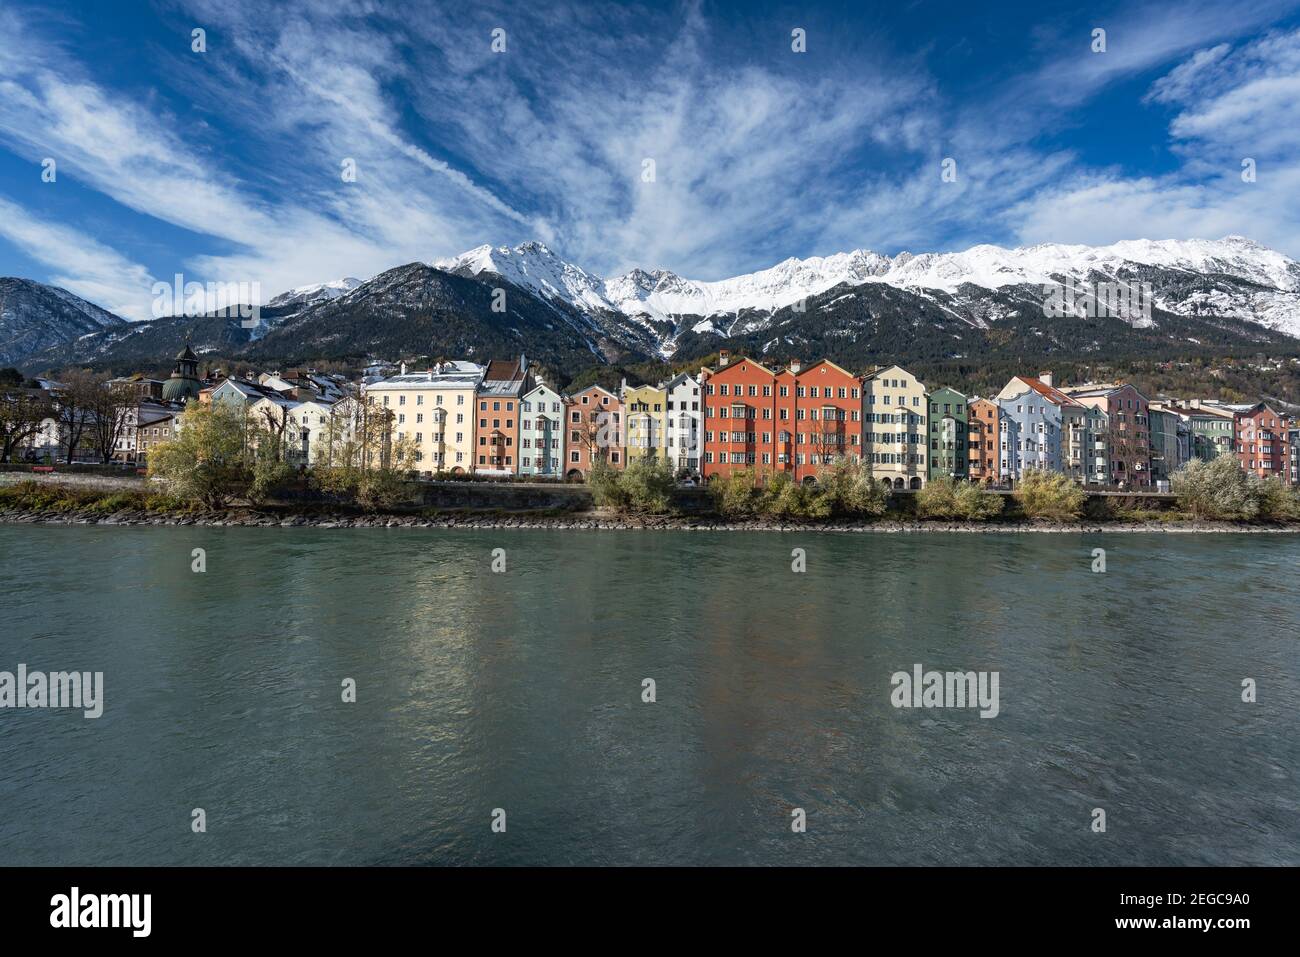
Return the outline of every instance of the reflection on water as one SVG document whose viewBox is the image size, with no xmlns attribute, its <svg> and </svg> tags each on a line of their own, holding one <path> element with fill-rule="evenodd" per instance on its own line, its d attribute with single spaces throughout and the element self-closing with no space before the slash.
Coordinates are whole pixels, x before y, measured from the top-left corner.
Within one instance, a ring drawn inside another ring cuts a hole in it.
<svg viewBox="0 0 1300 957">
<path fill-rule="evenodd" d="M 8 864 L 465 863 L 1300 864 L 1297 710 L 1300 539 L 1293 536 L 914 535 L 40 527 L 0 527 L 0 668 L 103 670 L 106 706 L 97 722 L 71 712 L 0 709 L 0 862 Z M 1000 715 L 985 721 L 973 710 L 894 710 L 889 676 L 918 662 L 928 669 L 999 671 Z M 791 808 L 807 809 L 808 833 L 790 833 Z M 1106 547 L 1108 573 L 1092 575 L 1090 550 Z M 792 574 L 790 548 L 806 548 L 808 572 Z M 1259 681 L 1259 703 L 1240 702 L 1245 677 Z M 507 573 L 490 573 L 491 549 L 506 548 Z M 192 548 L 207 549 L 207 573 L 190 572 Z M 190 833 L 190 811 L 206 810 L 208 833 Z M 1108 833 L 1091 833 L 1092 808 L 1106 809 Z M 492 809 L 507 810 L 507 833 L 490 832 Z M 356 679 L 358 702 L 341 702 L 343 679 Z M 656 680 L 657 702 L 640 701 L 645 677 Z"/>
</svg>

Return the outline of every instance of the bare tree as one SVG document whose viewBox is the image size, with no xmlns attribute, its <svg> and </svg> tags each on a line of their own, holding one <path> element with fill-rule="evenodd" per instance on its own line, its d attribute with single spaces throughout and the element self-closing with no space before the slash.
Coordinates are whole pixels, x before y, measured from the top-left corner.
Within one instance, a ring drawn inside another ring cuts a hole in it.
<svg viewBox="0 0 1300 957">
<path fill-rule="evenodd" d="M 87 380 L 88 392 L 82 399 L 90 413 L 90 420 L 86 426 L 91 444 L 105 465 L 110 462 L 119 442 L 137 411 L 137 394 L 132 387 L 124 383 L 116 383 L 101 375 Z"/>
<path fill-rule="evenodd" d="M 54 390 L 56 406 L 56 419 L 59 430 L 59 441 L 66 444 L 66 461 L 71 465 L 76 449 L 80 447 L 93 418 L 93 409 L 102 380 L 89 370 L 69 369 L 60 374 L 58 388 Z"/>
<path fill-rule="evenodd" d="M 51 415 L 53 410 L 48 394 L 41 390 L 18 387 L 0 391 L 0 461 L 12 461 L 21 447 L 39 433 L 44 420 Z"/>
</svg>

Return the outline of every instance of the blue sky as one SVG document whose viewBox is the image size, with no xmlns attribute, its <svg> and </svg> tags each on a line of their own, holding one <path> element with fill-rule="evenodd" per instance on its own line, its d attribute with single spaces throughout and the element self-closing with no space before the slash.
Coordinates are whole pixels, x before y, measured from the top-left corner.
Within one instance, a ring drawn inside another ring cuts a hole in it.
<svg viewBox="0 0 1300 957">
<path fill-rule="evenodd" d="M 454 4 L 329 0 L 307 4 L 240 0 L 42 4 L 8 0 L 0 8 L 0 272 L 58 284 L 129 318 L 149 317 L 153 281 L 260 282 L 264 300 L 286 288 L 448 256 L 480 244 L 542 240 L 563 256 L 608 276 L 638 265 L 714 280 L 800 257 L 864 248 L 887 253 L 956 250 L 984 241 L 1006 245 L 1246 235 L 1300 259 L 1300 2 L 1009 4 L 932 3 Z M 1256 181 L 1242 182 L 1241 162 L 1255 159 Z M 806 53 L 791 50 L 794 29 L 806 32 Z M 206 52 L 192 51 L 194 29 L 206 30 Z M 956 182 L 942 181 L 944 159 L 956 160 Z M 1105 29 L 1106 52 L 1091 50 L 1096 28 Z M 41 180 L 46 158 L 56 161 L 55 182 Z M 496 29 L 505 30 L 505 52 L 491 49 Z M 355 182 L 341 176 L 347 160 L 355 162 Z M 644 182 L 645 160 L 654 160 L 654 181 Z"/>
</svg>

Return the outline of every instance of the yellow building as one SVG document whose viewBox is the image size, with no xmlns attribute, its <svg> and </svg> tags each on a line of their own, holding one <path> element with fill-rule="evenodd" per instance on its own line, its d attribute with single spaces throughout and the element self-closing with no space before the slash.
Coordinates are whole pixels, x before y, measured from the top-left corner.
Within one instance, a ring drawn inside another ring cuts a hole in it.
<svg viewBox="0 0 1300 957">
<path fill-rule="evenodd" d="M 646 385 L 628 388 L 624 383 L 622 390 L 625 420 L 626 446 L 628 464 L 648 458 L 669 459 L 669 451 L 667 444 L 668 428 L 667 393 L 664 388 Z"/>
<path fill-rule="evenodd" d="M 863 414 L 864 462 L 869 464 L 875 477 L 890 483 L 892 487 L 918 489 L 924 485 L 928 471 L 927 454 L 928 444 L 928 397 L 923 383 L 913 375 L 900 367 L 893 366 L 873 372 L 865 378 L 863 386 Z"/>
<path fill-rule="evenodd" d="M 415 469 L 422 472 L 468 473 L 474 471 L 475 431 L 475 397 L 486 368 L 467 361 L 447 361 L 420 372 L 408 372 L 404 363 L 399 374 L 366 386 L 366 402 L 389 409 L 393 413 L 392 436 L 394 441 L 411 440 L 415 450 Z"/>
</svg>

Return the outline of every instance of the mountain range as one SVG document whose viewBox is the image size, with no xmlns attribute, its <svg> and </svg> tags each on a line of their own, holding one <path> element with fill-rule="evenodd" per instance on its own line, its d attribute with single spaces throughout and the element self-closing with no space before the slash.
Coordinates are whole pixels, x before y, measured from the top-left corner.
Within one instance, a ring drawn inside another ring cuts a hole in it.
<svg viewBox="0 0 1300 957">
<path fill-rule="evenodd" d="M 963 252 L 885 255 L 863 250 L 805 259 L 790 259 L 758 272 L 716 281 L 691 280 L 669 271 L 636 269 L 608 279 L 565 260 L 541 243 L 476 248 L 454 257 L 396 267 L 365 281 L 348 278 L 290 290 L 261 307 L 262 323 L 252 331 L 225 315 L 175 317 L 131 324 L 61 289 L 22 279 L 0 279 L 0 363 L 39 372 L 77 363 L 123 369 L 166 365 L 188 337 L 200 355 L 262 364 L 440 355 L 478 359 L 522 352 L 565 376 L 593 364 L 689 359 L 726 347 L 775 361 L 826 356 L 853 367 L 884 361 L 1096 359 L 1114 355 L 1164 357 L 1264 352 L 1300 355 L 1300 263 L 1251 240 L 1233 235 L 1220 240 L 1133 240 L 1100 247 L 1052 244 L 1014 248 L 980 245 Z M 1052 317 L 1044 313 L 1045 283 L 1148 283 L 1152 294 L 1150 313 L 1119 318 Z"/>
</svg>

